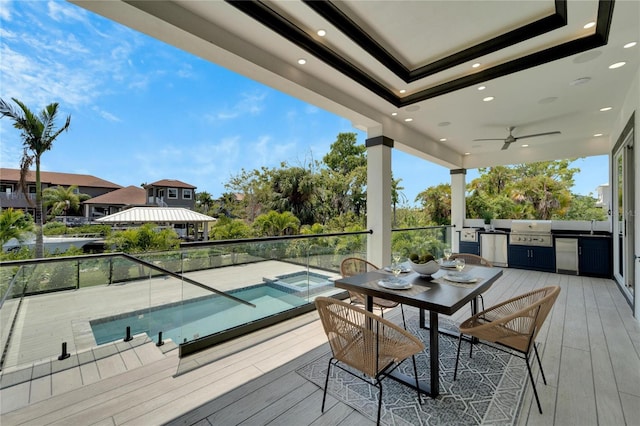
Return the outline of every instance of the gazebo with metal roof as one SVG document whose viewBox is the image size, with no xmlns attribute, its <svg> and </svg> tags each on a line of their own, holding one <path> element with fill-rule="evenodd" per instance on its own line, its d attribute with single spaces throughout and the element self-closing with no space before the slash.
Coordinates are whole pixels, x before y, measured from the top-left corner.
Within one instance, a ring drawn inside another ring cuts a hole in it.
<svg viewBox="0 0 640 426">
<path fill-rule="evenodd" d="M 137 225 L 147 223 L 154 223 L 159 225 L 194 224 L 196 236 L 199 222 L 203 224 L 203 236 L 204 240 L 208 240 L 208 226 L 209 222 L 216 222 L 216 218 L 184 208 L 174 207 L 133 207 L 95 220 L 98 222 L 115 225 Z"/>
</svg>

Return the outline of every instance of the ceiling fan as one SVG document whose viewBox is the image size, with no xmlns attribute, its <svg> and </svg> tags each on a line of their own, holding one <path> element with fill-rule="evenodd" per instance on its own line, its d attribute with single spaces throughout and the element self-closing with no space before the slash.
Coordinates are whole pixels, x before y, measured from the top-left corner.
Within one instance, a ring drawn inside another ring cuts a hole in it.
<svg viewBox="0 0 640 426">
<path fill-rule="evenodd" d="M 495 138 L 483 139 L 474 139 L 474 141 L 489 141 L 500 140 L 505 142 L 501 149 L 505 150 L 509 147 L 511 143 L 515 142 L 520 139 L 535 137 L 549 135 L 557 134 L 561 134 L 561 131 L 556 131 L 534 134 L 526 135 L 515 137 L 512 135 L 512 131 L 516 128 L 513 126 L 507 128 L 509 135 L 505 138 L 493 139 Z"/>
</svg>

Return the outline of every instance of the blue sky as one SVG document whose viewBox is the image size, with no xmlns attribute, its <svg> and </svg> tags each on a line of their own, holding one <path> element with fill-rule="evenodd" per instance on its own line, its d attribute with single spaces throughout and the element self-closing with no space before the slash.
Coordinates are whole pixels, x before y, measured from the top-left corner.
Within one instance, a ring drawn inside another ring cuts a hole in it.
<svg viewBox="0 0 640 426">
<path fill-rule="evenodd" d="M 340 132 L 356 132 L 359 143 L 364 143 L 366 134 L 352 127 L 349 121 L 272 89 L 63 1 L 0 1 L 0 97 L 8 102 L 12 96 L 27 104 L 33 112 L 52 102 L 60 103 L 60 126 L 67 115 L 71 115 L 71 128 L 57 139 L 52 150 L 42 156 L 42 170 L 93 175 L 124 186 L 141 184 L 162 179 L 179 179 L 217 197 L 225 191 L 224 183 L 244 169 L 279 166 L 281 162 L 299 166 L 323 158 Z M 430 186 L 450 182 L 449 170 L 393 150 L 393 177 L 401 178 L 407 200 L 412 203 L 418 193 Z M 572 192 L 595 195 L 597 186 L 608 182 L 607 156 L 579 159 L 572 165 L 581 169 Z M 18 168 L 22 150 L 19 134 L 5 118 L 0 123 L 0 167 Z M 466 176 L 469 183 L 478 174 L 471 169 Z"/>
</svg>

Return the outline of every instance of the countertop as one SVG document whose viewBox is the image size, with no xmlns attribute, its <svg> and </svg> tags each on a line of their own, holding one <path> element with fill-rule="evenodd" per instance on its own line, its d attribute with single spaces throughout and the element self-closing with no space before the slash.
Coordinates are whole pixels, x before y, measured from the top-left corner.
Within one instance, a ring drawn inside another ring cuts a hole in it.
<svg viewBox="0 0 640 426">
<path fill-rule="evenodd" d="M 592 233 L 588 230 L 553 230 L 552 228 L 551 233 L 554 238 L 575 238 L 579 237 L 584 238 L 612 238 L 612 233 L 600 231 L 595 231 Z M 499 228 L 492 231 L 479 228 L 474 228 L 478 234 L 484 234 L 507 235 L 511 233 L 510 229 Z M 461 230 L 457 230 L 456 232 L 461 232 Z"/>
</svg>

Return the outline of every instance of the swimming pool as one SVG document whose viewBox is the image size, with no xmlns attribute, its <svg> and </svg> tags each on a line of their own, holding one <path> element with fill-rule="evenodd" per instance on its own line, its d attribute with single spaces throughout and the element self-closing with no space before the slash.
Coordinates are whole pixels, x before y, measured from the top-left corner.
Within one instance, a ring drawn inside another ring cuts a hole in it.
<svg viewBox="0 0 640 426">
<path fill-rule="evenodd" d="M 90 321 L 90 325 L 98 345 L 123 339 L 128 325 L 132 335 L 144 333 L 156 341 L 159 331 L 163 332 L 163 339 L 171 338 L 177 344 L 189 341 L 267 317 L 309 303 L 306 299 L 264 284 L 230 292 L 235 296 L 255 304 L 256 308 L 240 304 L 222 296 L 214 295 L 178 303 L 156 307 Z"/>
</svg>

